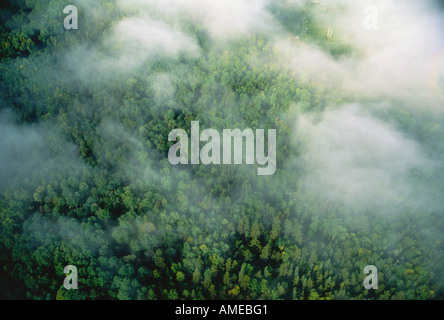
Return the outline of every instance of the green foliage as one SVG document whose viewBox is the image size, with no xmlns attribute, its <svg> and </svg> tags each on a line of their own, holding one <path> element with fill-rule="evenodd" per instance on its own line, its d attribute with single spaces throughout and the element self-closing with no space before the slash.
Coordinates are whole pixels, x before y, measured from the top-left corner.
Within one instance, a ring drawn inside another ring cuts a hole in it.
<svg viewBox="0 0 444 320">
<path fill-rule="evenodd" d="M 67 33 L 59 26 L 64 1 L 52 1 L 48 11 L 41 2 L 23 1 L 21 9 L 9 7 L 7 23 L 0 26 L 0 88 L 2 107 L 14 110 L 19 127 L 39 128 L 40 123 L 49 128 L 42 134 L 41 150 L 50 155 L 18 177 L 0 189 L 0 249 L 1 281 L 0 298 L 17 298 L 71 300 L 82 299 L 430 299 L 442 297 L 442 287 L 435 281 L 438 268 L 428 263 L 433 252 L 443 252 L 444 241 L 437 240 L 431 248 L 425 236 L 408 227 L 416 224 L 418 215 L 433 224 L 437 234 L 443 235 L 444 226 L 434 214 L 402 212 L 396 220 L 373 212 L 350 213 L 348 209 L 314 196 L 297 185 L 303 170 L 281 167 L 290 154 L 298 154 L 301 150 L 291 145 L 292 120 L 285 115 L 309 111 L 316 112 L 339 100 L 337 94 L 295 78 L 272 63 L 250 62 L 279 60 L 279 55 L 264 37 L 253 35 L 229 42 L 222 50 L 212 48 L 204 31 L 191 22 L 186 27 L 187 32 L 196 36 L 204 54 L 198 59 L 185 57 L 160 59 L 105 81 L 77 81 L 65 65 L 64 49 L 78 49 L 78 43 L 93 43 L 101 35 L 111 30 L 114 19 L 123 15 L 112 1 L 98 1 L 96 10 L 103 13 L 99 18 L 87 20 L 88 25 L 75 33 Z M 168 134 L 173 128 L 184 128 L 189 133 L 191 120 L 199 120 L 205 128 L 276 128 L 278 132 L 278 170 L 272 177 L 257 178 L 255 169 L 232 166 L 195 166 L 191 168 L 172 167 L 166 159 L 169 147 Z M 299 10 L 274 7 L 273 14 L 289 32 L 319 44 L 334 57 L 350 54 L 352 48 L 338 39 L 324 39 L 325 27 L 316 22 L 309 7 Z M 373 293 L 363 289 L 363 268 L 368 264 L 378 265 L 381 287 Z M 79 272 L 79 290 L 65 290 L 62 286 L 64 265 L 77 265 Z M 433 123 L 421 128 L 407 113 L 394 116 L 404 128 L 440 135 Z M 49 159 L 56 159 L 62 166 L 53 166 Z M 42 164 L 50 167 L 39 173 Z M 161 78 L 161 88 L 153 86 Z"/>
</svg>

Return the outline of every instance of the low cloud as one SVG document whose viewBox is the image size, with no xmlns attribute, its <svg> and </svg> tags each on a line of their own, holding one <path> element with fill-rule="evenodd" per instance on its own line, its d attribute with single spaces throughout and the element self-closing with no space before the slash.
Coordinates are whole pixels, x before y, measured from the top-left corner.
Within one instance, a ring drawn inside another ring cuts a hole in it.
<svg viewBox="0 0 444 320">
<path fill-rule="evenodd" d="M 53 179 L 58 179 L 62 176 L 73 176 L 81 174 L 89 169 L 86 166 L 79 157 L 76 146 L 68 142 L 62 137 L 61 133 L 49 124 L 31 125 L 15 125 L 13 113 L 7 110 L 3 110 L 0 114 L 0 150 L 3 150 L 0 154 L 0 191 L 7 187 L 31 188 L 48 183 Z"/>
<path fill-rule="evenodd" d="M 424 194 L 430 187 L 424 184 L 428 174 L 424 168 L 434 168 L 434 162 L 427 157 L 419 144 L 405 136 L 389 125 L 368 115 L 357 106 L 347 106 L 337 109 L 325 111 L 322 115 L 302 115 L 298 120 L 295 131 L 295 139 L 303 144 L 304 148 L 300 160 L 306 171 L 300 183 L 303 189 L 315 191 L 319 196 L 348 207 L 358 209 L 373 208 L 387 212 L 394 212 L 407 208 L 421 207 L 425 208 L 431 204 L 425 201 Z"/>
<path fill-rule="evenodd" d="M 130 12 L 140 9 L 150 10 L 167 18 L 174 18 L 185 17 L 203 26 L 215 40 L 224 40 L 241 35 L 243 36 L 261 31 L 269 31 L 276 27 L 267 8 L 270 2 L 267 0 L 257 0 L 253 1 L 241 0 L 215 0 L 210 2 L 203 0 L 168 0 L 160 2 L 153 0 L 144 1 L 138 0 L 125 1 L 121 0 L 118 3 L 121 8 Z"/>
</svg>

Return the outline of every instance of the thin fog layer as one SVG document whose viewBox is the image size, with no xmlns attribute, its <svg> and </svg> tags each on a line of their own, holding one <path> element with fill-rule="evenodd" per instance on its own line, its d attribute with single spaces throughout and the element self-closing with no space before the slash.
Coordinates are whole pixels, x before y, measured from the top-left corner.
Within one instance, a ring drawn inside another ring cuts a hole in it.
<svg viewBox="0 0 444 320">
<path fill-rule="evenodd" d="M 316 19 L 323 25 L 332 29 L 333 35 L 353 47 L 353 53 L 349 56 L 335 59 L 313 45 L 305 43 L 302 36 L 296 41 L 291 37 L 278 39 L 275 46 L 285 53 L 287 58 L 280 63 L 293 70 L 298 77 L 302 75 L 307 76 L 312 80 L 336 89 L 339 83 L 344 90 L 356 92 L 367 98 L 397 99 L 407 103 L 413 99 L 418 104 L 417 108 L 430 108 L 432 104 L 443 103 L 442 91 L 437 90 L 436 83 L 439 79 L 439 71 L 443 67 L 444 39 L 441 34 L 444 27 L 441 13 L 428 2 L 411 1 L 407 2 L 391 1 L 327 1 L 328 7 L 316 9 Z M 370 8 L 376 15 L 375 29 L 366 27 L 366 20 L 369 16 L 365 8 Z"/>
<path fill-rule="evenodd" d="M 63 177 L 71 176 L 77 177 L 88 172 L 86 165 L 82 162 L 78 156 L 77 149 L 74 144 L 70 143 L 64 139 L 60 131 L 56 130 L 51 124 L 44 124 L 33 126 L 21 126 L 14 123 L 13 113 L 8 110 L 3 110 L 0 114 L 0 192 L 8 188 L 14 188 L 18 186 L 22 186 L 30 190 L 40 184 L 51 183 Z"/>
<path fill-rule="evenodd" d="M 391 213 L 408 208 L 418 208 L 425 209 L 430 208 L 431 204 L 425 196 L 430 194 L 432 186 L 424 184 L 425 179 L 430 179 L 430 173 L 423 168 L 433 168 L 436 164 L 427 157 L 419 144 L 405 136 L 394 128 L 365 114 L 358 106 L 349 106 L 338 110 L 330 110 L 323 113 L 319 120 L 315 115 L 304 115 L 299 117 L 295 133 L 296 139 L 301 139 L 306 147 L 302 157 L 296 161 L 303 161 L 303 165 L 306 170 L 302 180 L 302 188 L 315 191 L 319 197 L 356 209 L 374 209 L 387 213 Z"/>
<path fill-rule="evenodd" d="M 186 18 L 198 23 L 204 27 L 215 40 L 224 40 L 241 35 L 250 35 L 262 30 L 270 30 L 274 27 L 271 15 L 267 9 L 270 2 L 269 0 L 257 0 L 253 1 L 239 0 L 217 0 L 209 2 L 204 0 L 168 0 L 160 2 L 153 0 L 144 1 L 140 0 L 132 0 L 128 1 L 118 0 L 119 7 L 128 12 L 136 12 L 139 10 L 149 11 L 162 16 L 168 19 Z"/>
</svg>

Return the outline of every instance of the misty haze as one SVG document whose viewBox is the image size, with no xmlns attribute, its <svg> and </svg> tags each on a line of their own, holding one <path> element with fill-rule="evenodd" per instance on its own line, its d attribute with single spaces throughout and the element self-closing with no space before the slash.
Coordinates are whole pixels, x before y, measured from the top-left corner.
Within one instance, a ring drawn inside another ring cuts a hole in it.
<svg viewBox="0 0 444 320">
<path fill-rule="evenodd" d="M 164 0 L 63 0 L 43 1 L 8 0 L 0 4 L 0 292 L 0 299 L 235 300 L 351 300 L 444 299 L 444 1 L 342 0 Z M 219 133 L 221 150 L 223 129 L 248 128 L 253 132 L 275 132 L 275 159 L 271 159 L 266 137 L 261 160 L 238 157 L 232 165 L 180 164 L 178 155 L 172 165 L 167 154 L 177 141 L 168 137 L 174 129 L 181 129 L 182 136 L 192 138 L 192 123 Z M 75 266 L 78 271 L 78 289 L 64 288 L 65 266 Z M 365 266 L 375 266 L 378 271 L 378 289 L 365 288 Z M 77 28 L 65 29 L 66 5 L 78 8 Z M 264 175 L 257 174 L 265 167 L 270 171 Z"/>
</svg>

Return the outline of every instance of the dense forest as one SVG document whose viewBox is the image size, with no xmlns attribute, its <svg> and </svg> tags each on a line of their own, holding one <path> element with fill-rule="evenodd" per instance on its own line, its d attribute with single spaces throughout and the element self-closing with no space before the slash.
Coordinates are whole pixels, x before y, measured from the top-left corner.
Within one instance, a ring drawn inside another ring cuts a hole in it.
<svg viewBox="0 0 444 320">
<path fill-rule="evenodd" d="M 365 29 L 366 5 L 346 0 L 335 1 L 271 0 L 250 1 L 52 0 L 8 0 L 0 4 L 0 299 L 444 299 L 444 112 L 444 66 L 443 17 L 436 1 L 412 1 L 405 5 L 394 1 L 369 1 L 379 9 L 378 30 Z M 276 173 L 266 176 L 257 175 L 257 165 L 173 165 L 168 161 L 169 131 L 179 127 L 190 133 L 191 121 L 199 121 L 201 129 L 276 129 Z M 63 285 L 65 265 L 78 267 L 78 290 L 66 290 Z M 64 7 L 71 4 L 78 8 L 78 29 L 64 29 Z M 365 266 L 374 265 L 378 270 L 378 289 L 364 289 Z"/>
</svg>

